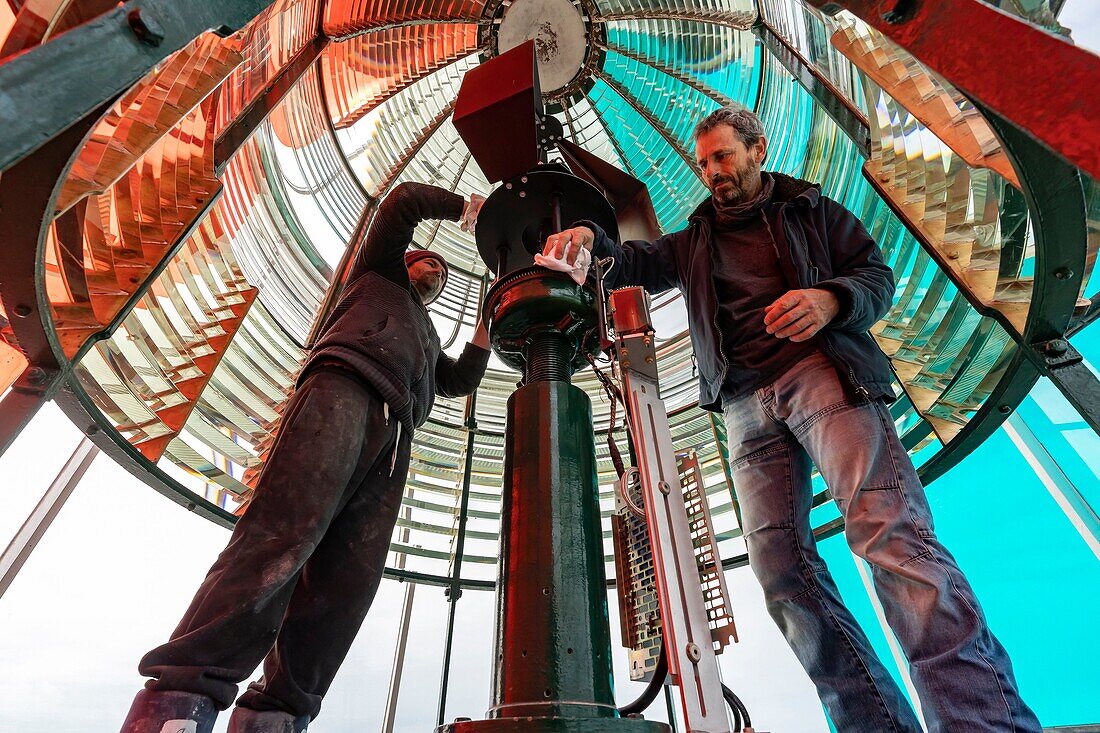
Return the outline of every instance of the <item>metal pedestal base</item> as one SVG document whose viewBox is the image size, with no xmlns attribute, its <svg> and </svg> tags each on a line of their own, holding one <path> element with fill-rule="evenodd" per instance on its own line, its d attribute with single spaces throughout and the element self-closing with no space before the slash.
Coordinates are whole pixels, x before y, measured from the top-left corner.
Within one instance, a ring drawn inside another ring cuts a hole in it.
<svg viewBox="0 0 1100 733">
<path fill-rule="evenodd" d="M 636 718 L 588 718 L 584 719 L 570 718 L 506 718 L 456 722 L 444 725 L 436 729 L 436 733 L 671 733 L 671 727 L 664 723 Z"/>
</svg>

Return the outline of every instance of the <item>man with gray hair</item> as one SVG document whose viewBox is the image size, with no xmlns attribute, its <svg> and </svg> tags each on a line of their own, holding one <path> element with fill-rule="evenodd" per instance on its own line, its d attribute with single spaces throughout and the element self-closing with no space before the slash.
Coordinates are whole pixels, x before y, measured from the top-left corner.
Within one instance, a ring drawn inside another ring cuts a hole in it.
<svg viewBox="0 0 1100 733">
<path fill-rule="evenodd" d="M 878 247 L 856 216 L 808 182 L 760 169 L 768 148 L 761 120 L 746 108 L 721 107 L 699 123 L 694 135 L 698 168 L 711 195 L 692 214 L 687 228 L 651 242 L 615 242 L 592 222 L 582 222 L 547 239 L 543 254 L 574 259 L 580 245 L 613 262 L 607 286 L 641 285 L 655 294 L 676 287 L 685 297 L 690 335 L 698 364 L 701 407 L 723 412 L 728 426 L 730 461 L 751 566 L 763 588 L 767 608 L 817 688 L 821 701 L 839 732 L 920 732 L 917 716 L 846 607 L 816 547 L 809 520 L 812 501 L 811 462 L 818 467 L 845 521 L 845 534 L 852 551 L 869 562 L 886 617 L 906 653 L 929 731 L 1040 733 L 1041 725 L 1019 695 L 1007 652 L 989 630 L 971 586 L 935 534 L 927 498 L 886 406 L 895 399 L 889 362 L 867 331 L 891 305 L 895 283 Z"/>
</svg>

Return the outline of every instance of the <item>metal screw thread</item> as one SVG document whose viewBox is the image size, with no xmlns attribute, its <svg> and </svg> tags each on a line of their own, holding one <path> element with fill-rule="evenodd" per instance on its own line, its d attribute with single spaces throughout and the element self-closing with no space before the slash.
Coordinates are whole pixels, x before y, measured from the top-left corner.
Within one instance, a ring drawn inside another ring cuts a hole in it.
<svg viewBox="0 0 1100 733">
<path fill-rule="evenodd" d="M 572 372 L 570 361 L 570 342 L 564 335 L 556 333 L 545 333 L 532 340 L 526 351 L 526 367 L 524 383 L 529 383 L 537 381 L 570 381 Z"/>
</svg>

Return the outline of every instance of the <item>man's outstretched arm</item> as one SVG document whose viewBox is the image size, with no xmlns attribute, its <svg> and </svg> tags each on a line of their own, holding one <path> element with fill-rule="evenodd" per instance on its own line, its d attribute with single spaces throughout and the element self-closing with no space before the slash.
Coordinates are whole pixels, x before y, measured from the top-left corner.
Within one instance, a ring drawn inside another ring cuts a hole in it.
<svg viewBox="0 0 1100 733">
<path fill-rule="evenodd" d="M 606 285 L 612 288 L 639 285 L 655 295 L 680 285 L 672 253 L 675 234 L 663 236 L 653 242 L 638 240 L 627 241 L 620 245 L 613 240 L 597 225 L 591 222 L 579 222 L 576 226 L 548 237 L 543 250 L 543 256 L 558 258 L 564 253 L 566 261 L 572 264 L 576 258 L 579 246 L 590 250 L 595 258 L 613 258 L 614 264 L 605 274 Z"/>
<path fill-rule="evenodd" d="M 473 392 L 480 383 L 486 370 L 490 354 L 490 348 L 487 330 L 483 322 L 479 321 L 473 337 L 458 359 L 453 359 L 441 351 L 436 366 L 435 381 L 437 394 L 446 397 L 455 397 L 467 395 Z"/>
<path fill-rule="evenodd" d="M 438 187 L 414 182 L 398 184 L 380 203 L 348 279 L 349 282 L 367 271 L 372 271 L 398 283 L 406 283 L 408 278 L 403 256 L 405 251 L 412 239 L 416 226 L 423 220 L 442 219 L 457 221 L 462 215 L 466 203 L 462 196 Z"/>
</svg>

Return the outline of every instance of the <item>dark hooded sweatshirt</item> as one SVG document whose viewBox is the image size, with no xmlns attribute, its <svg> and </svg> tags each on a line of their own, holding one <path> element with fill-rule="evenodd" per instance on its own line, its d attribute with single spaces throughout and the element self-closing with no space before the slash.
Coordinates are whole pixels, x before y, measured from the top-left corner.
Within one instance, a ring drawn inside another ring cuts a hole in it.
<svg viewBox="0 0 1100 733">
<path fill-rule="evenodd" d="M 856 397 L 894 400 L 890 364 L 867 330 L 886 313 L 892 301 L 895 286 L 890 268 L 884 262 L 879 248 L 855 215 L 838 203 L 822 195 L 817 185 L 773 172 L 775 183 L 774 196 L 763 212 L 788 289 L 820 288 L 834 293 L 839 300 L 840 312 L 815 338 L 816 343 L 835 366 Z M 724 385 L 728 394 L 743 392 L 743 385 L 727 383 L 730 371 L 719 320 L 714 265 L 713 207 L 709 196 L 692 214 L 687 228 L 652 241 L 614 242 L 593 222 L 578 222 L 596 232 L 593 254 L 601 258 L 612 257 L 615 263 L 607 275 L 608 288 L 641 285 L 654 294 L 678 287 L 685 299 L 690 335 L 699 368 L 700 406 L 711 411 L 721 410 Z"/>
<path fill-rule="evenodd" d="M 490 352 L 470 343 L 456 361 L 442 351 L 439 337 L 426 308 L 411 284 L 403 258 L 418 223 L 428 219 L 458 220 L 463 212 L 464 198 L 439 187 L 416 183 L 402 183 L 382 201 L 349 274 L 343 294 L 321 330 L 317 342 L 298 381 L 315 365 L 334 362 L 346 365 L 377 390 L 409 434 L 426 420 L 437 394 L 450 398 L 473 393 L 485 373 Z"/>
</svg>

